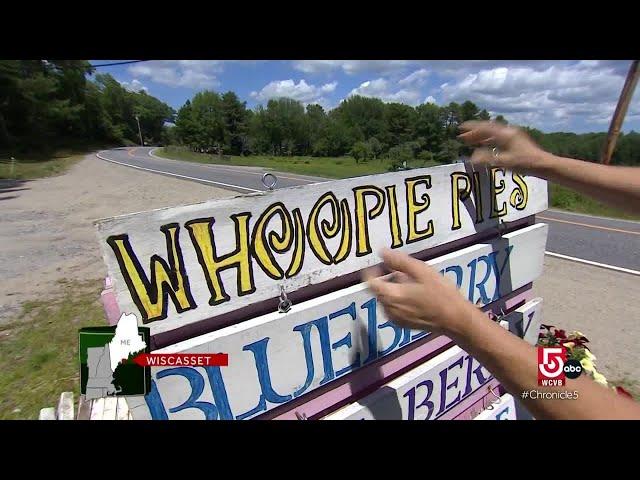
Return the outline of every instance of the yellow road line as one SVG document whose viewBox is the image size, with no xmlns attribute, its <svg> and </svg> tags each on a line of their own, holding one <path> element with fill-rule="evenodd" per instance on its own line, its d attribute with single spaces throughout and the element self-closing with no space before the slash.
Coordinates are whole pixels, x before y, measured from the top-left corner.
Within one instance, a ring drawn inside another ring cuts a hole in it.
<svg viewBox="0 0 640 480">
<path fill-rule="evenodd" d="M 633 231 L 613 228 L 594 225 L 587 224 L 583 223 L 557 219 L 538 215 L 536 218 L 543 220 L 571 224 L 584 227 L 602 230 L 635 235 L 640 235 L 640 232 Z"/>
</svg>

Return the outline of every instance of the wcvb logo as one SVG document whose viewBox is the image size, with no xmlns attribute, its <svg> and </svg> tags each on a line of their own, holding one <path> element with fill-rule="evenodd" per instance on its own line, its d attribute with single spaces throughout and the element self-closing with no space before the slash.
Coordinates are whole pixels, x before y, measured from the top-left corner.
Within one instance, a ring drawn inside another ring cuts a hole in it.
<svg viewBox="0 0 640 480">
<path fill-rule="evenodd" d="M 566 380 L 564 366 L 566 362 L 566 351 L 565 347 L 537 347 L 538 355 L 538 386 L 565 386 Z"/>
</svg>

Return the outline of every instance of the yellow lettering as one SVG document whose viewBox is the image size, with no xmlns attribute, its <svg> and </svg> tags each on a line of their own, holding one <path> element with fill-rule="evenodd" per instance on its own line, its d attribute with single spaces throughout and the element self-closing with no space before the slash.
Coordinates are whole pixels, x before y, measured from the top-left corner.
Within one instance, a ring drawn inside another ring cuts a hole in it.
<svg viewBox="0 0 640 480">
<path fill-rule="evenodd" d="M 188 230 L 200 264 L 202 266 L 211 296 L 209 304 L 213 306 L 225 302 L 230 299 L 225 290 L 220 275 L 221 271 L 231 268 L 237 268 L 237 292 L 239 297 L 255 291 L 250 253 L 248 220 L 251 216 L 250 212 L 230 215 L 235 224 L 236 236 L 235 241 L 236 249 L 229 254 L 218 256 L 212 228 L 215 222 L 214 218 L 197 219 L 188 222 L 184 225 Z"/>
<path fill-rule="evenodd" d="M 293 215 L 295 224 L 296 238 L 296 242 L 291 263 L 286 273 L 286 277 L 289 278 L 297 274 L 301 269 L 303 264 L 305 243 L 303 221 L 300 210 L 296 208 L 293 211 Z"/>
<path fill-rule="evenodd" d="M 505 182 L 502 178 L 496 186 L 496 173 L 500 172 L 505 176 L 505 170 L 496 166 L 495 168 L 491 168 L 490 176 L 491 180 L 490 184 L 491 190 L 491 211 L 490 218 L 498 218 L 506 215 L 507 211 L 506 202 L 503 202 L 499 211 L 497 208 L 497 195 L 501 193 L 505 190 Z"/>
<path fill-rule="evenodd" d="M 282 279 L 284 276 L 284 271 L 277 263 L 272 252 L 272 248 L 276 253 L 284 253 L 290 248 L 293 242 L 293 227 L 291 217 L 288 211 L 282 203 L 278 202 L 268 207 L 259 218 L 253 231 L 252 236 L 252 242 L 254 255 L 261 267 L 268 276 L 274 279 Z M 282 227 L 282 235 L 278 237 L 277 233 L 272 231 L 267 235 L 266 229 L 270 221 L 276 214 L 280 216 Z"/>
<path fill-rule="evenodd" d="M 480 174 L 478 171 L 473 173 L 474 186 L 473 190 L 476 214 L 475 224 L 480 223 L 484 221 L 483 214 L 482 191 L 481 189 Z"/>
<path fill-rule="evenodd" d="M 173 224 L 163 225 L 160 229 L 165 235 L 167 250 L 169 257 L 169 266 L 159 255 L 153 255 L 150 260 L 150 281 L 147 277 L 129 242 L 128 234 L 108 237 L 107 242 L 113 250 L 119 265 L 121 272 L 133 299 L 141 314 L 143 324 L 167 318 L 168 298 L 170 296 L 178 314 L 197 307 L 191 294 L 188 277 L 185 271 L 182 254 L 179 242 L 179 225 Z"/>
<path fill-rule="evenodd" d="M 385 204 L 385 195 L 384 191 L 377 187 L 373 186 L 362 186 L 353 189 L 355 201 L 356 233 L 356 256 L 363 256 L 372 252 L 369 239 L 368 224 L 368 219 L 372 220 L 381 214 Z M 371 210 L 367 211 L 366 200 L 366 195 L 372 195 L 376 197 L 376 204 Z"/>
<path fill-rule="evenodd" d="M 337 234 L 340 228 L 340 220 L 338 199 L 330 192 L 325 194 L 318 200 L 310 211 L 307 228 L 307 233 L 310 247 L 314 253 L 323 264 L 330 265 L 333 263 L 333 259 L 318 228 L 318 222 L 319 214 L 324 205 L 330 204 L 332 209 L 333 221 L 331 224 L 326 220 L 322 220 L 320 229 L 325 237 L 332 238 Z"/>
<path fill-rule="evenodd" d="M 510 205 L 519 210 L 523 210 L 526 208 L 528 201 L 528 187 L 524 179 L 521 175 L 512 172 L 512 178 L 517 186 L 512 192 L 510 196 Z"/>
<path fill-rule="evenodd" d="M 341 206 L 343 230 L 340 245 L 334 261 L 337 264 L 341 262 L 347 258 L 351 250 L 352 236 L 351 230 L 352 226 L 351 216 L 349 206 L 347 200 L 343 199 L 340 203 Z"/>
<path fill-rule="evenodd" d="M 403 243 L 401 238 L 402 234 L 399 222 L 398 210 L 398 206 L 396 194 L 396 185 L 386 187 L 389 213 L 390 230 L 392 241 L 391 248 L 396 248 L 401 247 Z"/>
<path fill-rule="evenodd" d="M 470 178 L 466 173 L 458 172 L 451 173 L 452 210 L 452 225 L 451 230 L 456 230 L 461 228 L 460 209 L 460 202 L 468 199 L 471 193 L 471 182 Z M 464 180 L 464 188 L 460 189 L 460 180 Z"/>
<path fill-rule="evenodd" d="M 417 202 L 415 190 L 416 185 L 420 184 L 424 184 L 427 189 L 431 188 L 431 175 L 421 176 L 405 179 L 407 207 L 407 217 L 408 229 L 406 243 L 412 243 L 434 235 L 434 228 L 432 219 L 427 222 L 427 228 L 423 230 L 417 230 L 417 215 L 427 210 L 430 204 L 430 199 L 428 193 L 424 193 L 420 196 L 421 202 Z"/>
</svg>

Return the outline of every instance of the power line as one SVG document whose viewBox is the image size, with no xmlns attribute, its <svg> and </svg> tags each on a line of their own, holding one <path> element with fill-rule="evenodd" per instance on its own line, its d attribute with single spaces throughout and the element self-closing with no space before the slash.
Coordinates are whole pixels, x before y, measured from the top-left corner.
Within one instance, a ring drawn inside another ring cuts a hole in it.
<svg viewBox="0 0 640 480">
<path fill-rule="evenodd" d="M 92 65 L 90 66 L 93 68 L 105 67 L 110 66 L 122 65 L 136 63 L 149 61 L 147 60 L 132 60 L 130 61 L 116 62 L 104 64 Z"/>
</svg>

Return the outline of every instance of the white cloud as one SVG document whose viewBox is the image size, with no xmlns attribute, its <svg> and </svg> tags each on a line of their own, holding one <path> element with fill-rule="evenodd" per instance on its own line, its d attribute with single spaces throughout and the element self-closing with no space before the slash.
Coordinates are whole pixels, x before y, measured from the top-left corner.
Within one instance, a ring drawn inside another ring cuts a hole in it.
<svg viewBox="0 0 640 480">
<path fill-rule="evenodd" d="M 133 76 L 146 78 L 154 82 L 172 87 L 203 88 L 212 88 L 220 85 L 216 75 L 223 71 L 223 62 L 214 60 L 156 60 L 134 64 L 128 68 L 128 72 Z"/>
<path fill-rule="evenodd" d="M 423 68 L 418 70 L 417 70 L 412 73 L 404 78 L 397 82 L 401 85 L 421 85 L 425 83 L 426 79 L 429 75 L 429 71 Z"/>
<path fill-rule="evenodd" d="M 583 61 L 572 64 L 563 63 L 548 65 L 543 69 L 538 69 L 527 66 L 500 66 L 467 74 L 462 78 L 445 83 L 440 87 L 445 102 L 471 100 L 481 108 L 486 108 L 492 115 L 503 114 L 511 122 L 546 128 L 570 125 L 579 119 L 588 124 L 595 124 L 594 128 L 598 129 L 609 121 L 614 110 L 625 78 L 618 72 L 622 70 L 618 64 Z"/>
<path fill-rule="evenodd" d="M 362 83 L 356 88 L 352 89 L 348 96 L 357 95 L 379 98 L 386 102 L 394 102 L 403 103 L 414 106 L 419 104 L 422 95 L 419 89 L 415 88 L 404 88 L 394 91 L 393 87 L 395 83 L 383 78 L 377 78 L 377 79 L 366 81 Z"/>
<path fill-rule="evenodd" d="M 378 74 L 391 73 L 405 68 L 412 62 L 405 60 L 299 60 L 293 62 L 294 68 L 305 73 L 315 74 L 316 73 L 327 73 L 340 70 L 347 74 L 367 73 Z"/>
<path fill-rule="evenodd" d="M 318 103 L 324 107 L 328 107 L 328 100 L 322 95 L 335 91 L 338 83 L 336 81 L 319 86 L 308 84 L 303 78 L 297 83 L 293 79 L 283 80 L 272 81 L 266 85 L 259 91 L 252 91 L 250 96 L 260 101 L 266 101 L 273 98 L 288 97 L 299 101 L 306 105 L 312 103 Z"/>
<path fill-rule="evenodd" d="M 143 91 L 148 92 L 148 88 L 142 84 L 143 83 L 136 79 L 134 79 L 130 82 L 120 82 L 122 86 L 122 87 L 131 92 L 134 92 L 139 93 L 137 92 Z"/>
<path fill-rule="evenodd" d="M 428 103 L 437 104 L 437 102 L 435 98 L 432 96 L 430 95 L 425 98 L 423 103 Z"/>
</svg>

